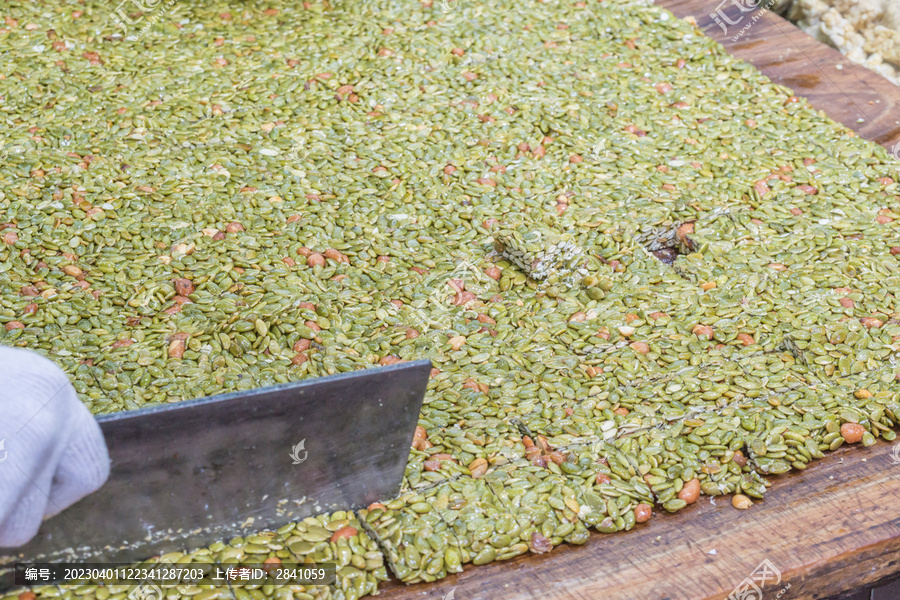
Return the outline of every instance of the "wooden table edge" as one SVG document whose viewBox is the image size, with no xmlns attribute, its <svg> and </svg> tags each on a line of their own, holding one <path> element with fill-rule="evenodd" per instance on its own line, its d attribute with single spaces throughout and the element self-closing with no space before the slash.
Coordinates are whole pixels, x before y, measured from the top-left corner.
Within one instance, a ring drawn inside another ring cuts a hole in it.
<svg viewBox="0 0 900 600">
<path fill-rule="evenodd" d="M 727 498 L 716 498 L 713 505 L 707 497 L 675 515 L 662 514 L 628 532 L 607 535 L 594 533 L 584 546 L 562 545 L 546 555 L 528 555 L 479 567 L 467 566 L 463 572 L 436 582 L 405 586 L 394 580 L 383 585 L 379 596 L 387 600 L 440 599 L 452 593 L 456 600 L 500 599 L 573 600 L 608 598 L 718 600 L 729 597 L 766 559 L 779 572 L 780 582 L 767 578 L 761 588 L 762 598 L 821 599 L 890 579 L 900 573 L 900 457 L 896 447 L 882 441 L 870 448 L 843 448 L 812 464 L 808 470 L 775 477 L 765 500 L 740 513 L 731 507 Z M 900 88 L 879 75 L 848 60 L 837 51 L 817 41 L 774 13 L 766 12 L 737 40 L 733 40 L 709 16 L 719 3 L 696 0 L 656 0 L 679 18 L 693 16 L 705 34 L 719 41 L 732 54 L 753 64 L 773 81 L 791 88 L 833 119 L 889 149 L 900 142 Z M 671 559 L 660 566 L 649 560 L 667 551 Z M 725 528 L 737 528 L 737 533 L 723 534 Z"/>
</svg>

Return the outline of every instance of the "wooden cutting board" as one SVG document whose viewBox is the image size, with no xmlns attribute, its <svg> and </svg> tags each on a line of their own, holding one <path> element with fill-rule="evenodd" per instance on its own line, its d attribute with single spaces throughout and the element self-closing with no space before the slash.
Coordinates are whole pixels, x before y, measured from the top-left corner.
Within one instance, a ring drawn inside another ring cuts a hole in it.
<svg viewBox="0 0 900 600">
<path fill-rule="evenodd" d="M 820 599 L 885 581 L 900 574 L 900 440 L 893 445 L 881 442 L 870 448 L 842 448 L 804 471 L 771 478 L 773 484 L 765 499 L 744 512 L 733 509 L 728 498 L 701 497 L 701 501 L 674 515 L 656 512 L 651 520 L 631 531 L 611 535 L 593 534 L 584 546 L 562 546 L 545 555 L 528 555 L 479 567 L 467 566 L 464 572 L 436 583 L 407 586 L 392 581 L 382 587 L 384 600 L 437 600 L 452 593 L 455 600 L 537 600 L 666 599 L 709 600 L 727 598 L 747 578 L 759 585 L 759 567 L 765 559 L 780 575 L 780 581 L 767 577 L 762 588 L 762 600 Z M 656 0 L 679 17 L 694 16 L 705 33 L 723 44 L 731 53 L 753 64 L 774 81 L 790 88 L 836 120 L 889 149 L 900 142 L 900 87 L 855 64 L 772 13 L 753 12 L 724 33 L 709 15 L 717 9 L 717 0 Z M 742 15 L 730 0 L 725 15 L 735 23 Z M 754 15 L 761 15 L 737 41 L 730 40 Z M 758 595 L 734 596 L 743 600 L 761 600 Z"/>
<path fill-rule="evenodd" d="M 797 95 L 807 97 L 813 106 L 825 112 L 828 116 L 852 129 L 862 137 L 876 142 L 890 149 L 900 141 L 900 88 L 879 75 L 850 61 L 836 50 L 816 41 L 789 22 L 770 12 L 756 11 L 742 14 L 731 0 L 724 0 L 728 7 L 724 12 L 728 20 L 737 23 L 728 27 L 726 34 L 710 15 L 723 0 L 656 0 L 656 4 L 665 7 L 681 18 L 693 16 L 705 34 L 720 42 L 731 54 L 752 64 L 775 82 L 793 89 Z M 736 42 L 731 39 L 757 15 L 762 15 Z M 768 4 L 769 0 L 758 0 L 761 5 Z"/>
<path fill-rule="evenodd" d="M 900 450 L 893 454 L 893 446 L 883 442 L 869 448 L 842 448 L 802 472 L 776 477 L 765 499 L 744 512 L 732 508 L 729 497 L 702 497 L 697 503 L 673 515 L 661 511 L 631 531 L 614 534 L 593 534 L 586 544 L 579 546 L 562 545 L 545 555 L 528 555 L 479 567 L 467 566 L 464 572 L 432 584 L 403 585 L 392 581 L 379 597 L 388 600 L 437 600 L 455 590 L 455 600 L 630 600 L 657 599 L 711 600 L 726 598 L 766 560 L 781 573 L 779 584 L 770 578 L 762 588 L 762 600 L 774 600 L 787 585 L 791 586 L 780 597 L 786 600 L 826 598 L 846 590 L 868 586 L 895 577 L 900 567 Z M 739 600 L 761 600 L 758 596 L 746 596 Z"/>
</svg>

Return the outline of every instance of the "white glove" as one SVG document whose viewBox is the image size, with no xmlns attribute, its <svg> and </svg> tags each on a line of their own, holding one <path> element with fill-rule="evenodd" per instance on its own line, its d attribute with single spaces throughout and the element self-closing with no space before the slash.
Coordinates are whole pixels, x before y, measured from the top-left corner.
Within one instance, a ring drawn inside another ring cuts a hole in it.
<svg viewBox="0 0 900 600">
<path fill-rule="evenodd" d="M 110 461 L 100 427 L 88 410 L 78 398 L 65 373 L 51 361 L 31 351 L 0 346 L 0 547 L 13 547 L 23 545 L 35 536 L 43 519 L 54 515 L 102 486 L 109 474 Z"/>
</svg>

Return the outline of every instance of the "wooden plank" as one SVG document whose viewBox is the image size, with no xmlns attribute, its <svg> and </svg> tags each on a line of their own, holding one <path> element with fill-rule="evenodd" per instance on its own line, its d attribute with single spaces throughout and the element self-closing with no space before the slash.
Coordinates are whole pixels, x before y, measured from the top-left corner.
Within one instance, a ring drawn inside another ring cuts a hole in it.
<svg viewBox="0 0 900 600">
<path fill-rule="evenodd" d="M 770 600 L 789 585 L 782 597 L 792 600 L 822 598 L 889 579 L 900 571 L 900 463 L 893 446 L 883 442 L 869 448 L 843 448 L 805 470 L 774 478 L 765 500 L 742 512 L 731 507 L 730 499 L 702 497 L 698 503 L 674 515 L 657 512 L 651 520 L 629 532 L 594 534 L 584 546 L 562 546 L 543 556 L 528 555 L 479 567 L 468 566 L 464 572 L 435 583 L 406 586 L 394 583 L 385 586 L 381 597 L 390 600 L 438 599 L 455 589 L 456 600 L 594 600 L 600 598 L 715 600 L 725 598 L 766 559 L 782 573 L 780 584 L 770 579 L 762 588 L 765 600 Z"/>
<path fill-rule="evenodd" d="M 890 149 L 900 141 L 900 88 L 872 71 L 850 61 L 836 50 L 817 41 L 774 13 L 760 10 L 744 13 L 730 0 L 726 0 L 723 12 L 728 20 L 720 19 L 726 26 L 727 32 L 710 16 L 723 0 L 656 0 L 657 4 L 668 9 L 681 18 L 693 16 L 705 34 L 719 42 L 732 54 L 754 65 L 775 82 L 793 89 L 796 94 L 808 98 L 813 106 L 826 112 L 828 116 L 850 128 L 866 139 L 872 140 Z M 732 41 L 747 24 L 749 28 L 736 41 Z M 767 0 L 761 0 L 760 5 L 768 4 Z M 760 18 L 751 24 L 754 17 Z"/>
<path fill-rule="evenodd" d="M 404 586 L 395 581 L 384 585 L 381 597 L 390 600 L 438 599 L 455 590 L 457 600 L 584 600 L 628 598 L 710 600 L 725 598 L 766 559 L 782 574 L 780 583 L 769 579 L 762 588 L 764 598 L 819 599 L 883 582 L 900 574 L 900 447 L 882 442 L 870 448 L 843 448 L 803 471 L 776 477 L 766 499 L 744 512 L 733 509 L 728 498 L 705 498 L 675 515 L 658 514 L 632 531 L 609 535 L 593 534 L 584 546 L 562 546 L 543 556 L 525 555 L 510 561 L 472 568 L 436 583 Z M 723 31 L 710 15 L 718 6 L 717 0 L 656 0 L 679 17 L 694 16 L 703 31 L 724 45 L 729 52 L 751 63 L 776 82 L 809 99 L 813 105 L 866 138 L 891 148 L 900 141 L 900 89 L 880 76 L 853 63 L 774 14 L 758 11 L 744 16 L 732 2 L 724 14 L 736 24 Z M 754 15 L 760 16 L 737 40 L 731 40 Z"/>
</svg>

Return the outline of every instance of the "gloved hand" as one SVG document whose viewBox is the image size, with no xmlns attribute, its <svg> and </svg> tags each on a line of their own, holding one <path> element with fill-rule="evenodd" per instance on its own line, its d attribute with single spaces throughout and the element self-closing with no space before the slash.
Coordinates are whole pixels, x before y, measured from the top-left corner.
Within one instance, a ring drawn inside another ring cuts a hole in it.
<svg viewBox="0 0 900 600">
<path fill-rule="evenodd" d="M 102 486 L 109 474 L 110 462 L 102 432 L 92 415 L 78 398 L 65 373 L 49 360 L 31 351 L 0 346 L 0 547 L 20 546 L 34 537 L 43 519 L 54 515 Z"/>
</svg>

